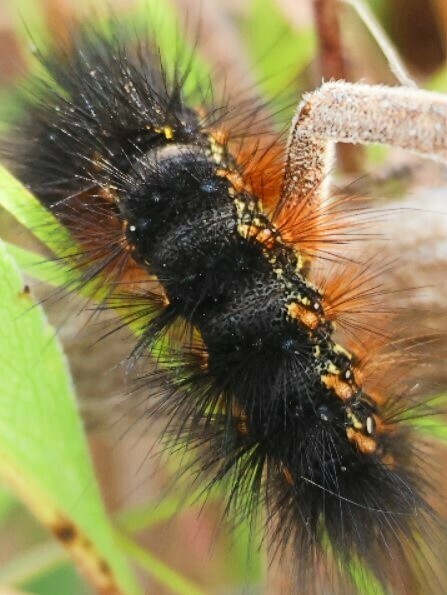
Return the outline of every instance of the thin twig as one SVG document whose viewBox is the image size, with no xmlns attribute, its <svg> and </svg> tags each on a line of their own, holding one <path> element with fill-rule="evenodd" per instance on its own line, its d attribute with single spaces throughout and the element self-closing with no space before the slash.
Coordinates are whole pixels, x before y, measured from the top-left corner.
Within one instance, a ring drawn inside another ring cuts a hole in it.
<svg viewBox="0 0 447 595">
<path fill-rule="evenodd" d="M 391 41 L 374 15 L 370 9 L 363 0 L 340 0 L 351 6 L 356 12 L 356 13 L 377 43 L 387 60 L 391 71 L 402 86 L 417 87 L 416 83 L 410 76 Z"/>
</svg>

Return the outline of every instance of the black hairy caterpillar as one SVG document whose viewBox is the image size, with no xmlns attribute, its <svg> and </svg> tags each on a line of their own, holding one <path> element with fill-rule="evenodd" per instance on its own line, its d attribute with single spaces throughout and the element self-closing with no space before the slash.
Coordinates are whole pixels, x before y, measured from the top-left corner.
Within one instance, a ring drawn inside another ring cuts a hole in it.
<svg viewBox="0 0 447 595">
<path fill-rule="evenodd" d="M 89 29 L 67 50 L 41 59 L 51 82 L 39 82 L 37 102 L 29 102 L 29 119 L 20 126 L 8 160 L 18 176 L 71 232 L 84 250 L 69 259 L 83 273 L 83 282 L 108 283 L 112 289 L 104 304 L 113 306 L 123 286 L 129 303 L 141 311 L 141 338 L 135 353 L 152 350 L 161 338 L 167 365 L 154 375 L 166 390 L 154 399 L 153 412 L 166 414 L 175 439 L 197 450 L 197 466 L 211 484 L 230 476 L 228 515 L 255 515 L 260 502 L 266 503 L 274 551 L 290 545 L 299 566 L 295 592 L 346 592 L 348 585 L 337 580 L 338 566 L 348 568 L 355 560 L 366 564 L 389 592 L 444 592 L 445 563 L 440 550 L 445 538 L 444 520 L 436 511 L 436 490 L 418 433 L 404 422 L 407 413 L 426 415 L 422 401 L 404 396 L 409 384 L 399 375 L 395 352 L 370 377 L 363 342 L 335 338 L 335 324 L 357 303 L 357 317 L 368 304 L 368 277 L 349 269 L 339 280 L 316 283 L 310 274 L 321 245 L 332 243 L 343 228 L 336 205 L 317 199 L 323 187 L 325 143 L 323 131 L 307 132 L 306 152 L 295 139 L 296 125 L 305 122 L 319 101 L 315 96 L 299 112 L 286 150 L 274 132 L 255 138 L 259 106 L 227 107 L 190 104 L 183 91 L 187 74 L 176 69 L 169 77 L 155 49 L 147 42 L 136 51 L 115 37 Z M 421 148 L 399 138 L 397 145 L 442 157 L 446 145 L 443 127 Z M 403 110 L 409 102 L 406 93 L 384 91 Z M 357 131 L 358 143 L 378 140 L 369 129 L 370 138 Z M 434 95 L 435 109 L 443 117 L 444 100 Z M 326 86 L 330 92 L 350 92 L 335 84 Z M 351 88 L 351 98 L 368 90 L 360 86 Z M 401 386 L 378 377 L 392 373 Z M 380 140 L 392 143 L 385 130 Z M 381 301 L 372 302 L 379 312 Z"/>
</svg>

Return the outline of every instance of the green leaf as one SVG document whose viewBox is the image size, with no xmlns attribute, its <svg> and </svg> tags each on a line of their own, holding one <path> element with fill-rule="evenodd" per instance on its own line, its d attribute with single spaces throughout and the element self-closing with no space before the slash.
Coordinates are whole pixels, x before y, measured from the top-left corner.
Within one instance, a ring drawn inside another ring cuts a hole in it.
<svg viewBox="0 0 447 595">
<path fill-rule="evenodd" d="M 26 46 L 30 49 L 37 43 L 40 47 L 47 37 L 46 32 L 47 24 L 45 18 L 43 3 L 36 0 L 15 0 L 8 7 L 8 13 L 14 25 L 14 32 L 22 42 Z M 31 51 L 24 51 L 24 56 L 31 64 L 32 60 L 32 55 Z"/>
<path fill-rule="evenodd" d="M 62 257 L 76 251 L 76 245 L 68 231 L 60 225 L 53 215 L 39 203 L 39 201 L 5 168 L 0 166 L 0 206 L 9 212 L 21 224 L 30 231 L 52 251 L 56 255 Z"/>
<path fill-rule="evenodd" d="M 66 563 L 55 568 L 51 571 L 34 578 L 23 585 L 24 593 L 31 593 L 35 595 L 78 595 L 82 593 L 82 595 L 93 595 L 92 591 L 86 587 L 85 583 L 82 583 L 80 578 L 73 567 Z"/>
<path fill-rule="evenodd" d="M 42 575 L 44 575 L 59 567 L 67 558 L 66 553 L 58 543 L 48 541 L 37 545 L 22 554 L 15 559 L 3 566 L 0 570 L 0 585 L 8 585 L 21 586 L 29 581 L 38 579 Z"/>
<path fill-rule="evenodd" d="M 445 415 L 442 417 L 439 415 L 418 419 L 412 424 L 418 432 L 427 436 L 443 442 L 447 442 L 447 425 Z"/>
<path fill-rule="evenodd" d="M 428 420 L 421 421 L 417 424 L 419 431 L 423 433 L 432 438 L 443 441 L 443 442 L 447 442 L 447 426 L 445 421 L 438 420 L 432 419 Z"/>
<path fill-rule="evenodd" d="M 128 510 L 121 511 L 117 518 L 117 523 L 125 532 L 135 533 L 151 527 L 156 524 L 165 522 L 171 519 L 183 511 L 196 506 L 203 506 L 206 497 L 206 503 L 222 500 L 222 495 L 214 493 L 209 497 L 203 494 L 203 490 L 192 492 L 190 496 L 179 496 L 165 497 L 159 504 L 155 505 L 153 503 L 141 505 Z"/>
<path fill-rule="evenodd" d="M 40 521 L 45 525 L 64 543 L 79 565 L 98 589 L 107 585 L 111 588 L 110 592 L 131 594 L 140 592 L 116 541 L 113 528 L 106 514 L 94 474 L 66 363 L 52 328 L 47 324 L 41 307 L 35 304 L 28 291 L 24 289 L 22 280 L 12 258 L 0 243 L 0 302 L 2 311 L 0 337 L 0 478 L 13 489 Z"/>
<path fill-rule="evenodd" d="M 205 595 L 205 592 L 159 560 L 152 554 L 135 543 L 123 535 L 118 536 L 121 546 L 140 566 L 151 574 L 158 582 L 167 586 L 174 593 L 180 595 Z"/>
<path fill-rule="evenodd" d="M 280 10 L 272 0 L 255 0 L 252 4 L 252 11 L 245 24 L 244 36 L 247 40 L 261 86 L 267 97 L 275 97 L 284 93 L 284 91 L 291 88 L 291 84 L 296 77 L 311 61 L 315 55 L 316 49 L 316 40 L 315 33 L 312 29 L 294 30 L 284 17 Z"/>
<path fill-rule="evenodd" d="M 20 270 L 37 280 L 47 283 L 58 288 L 62 288 L 75 283 L 78 279 L 78 275 L 68 267 L 66 261 L 54 260 L 46 258 L 41 255 L 5 242 L 8 252 L 14 259 Z"/>
</svg>

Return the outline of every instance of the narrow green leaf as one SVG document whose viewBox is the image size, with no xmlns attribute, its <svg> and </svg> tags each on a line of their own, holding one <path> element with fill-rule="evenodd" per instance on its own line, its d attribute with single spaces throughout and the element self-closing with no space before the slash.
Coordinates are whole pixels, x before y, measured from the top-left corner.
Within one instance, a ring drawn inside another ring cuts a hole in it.
<svg viewBox="0 0 447 595">
<path fill-rule="evenodd" d="M 181 595 L 205 595 L 205 592 L 193 583 L 179 574 L 159 560 L 152 554 L 135 543 L 135 542 L 120 534 L 118 538 L 122 549 L 136 562 L 144 569 L 150 573 L 159 583 L 165 585 L 174 593 Z"/>
<path fill-rule="evenodd" d="M 0 243 L 0 303 L 2 324 L 0 330 L 0 476 L 26 504 L 39 520 L 58 536 L 96 587 L 108 585 L 116 590 L 111 592 L 131 594 L 138 592 L 138 587 L 115 541 L 113 529 L 104 509 L 92 466 L 67 367 L 53 329 L 47 324 L 42 310 L 23 287 L 23 283 L 13 260 Z"/>
<path fill-rule="evenodd" d="M 62 288 L 75 282 L 78 278 L 77 274 L 69 269 L 65 261 L 47 259 L 43 256 L 37 253 L 29 251 L 9 243 L 5 243 L 8 251 L 14 259 L 16 263 L 22 271 L 35 279 L 49 284 L 58 288 Z"/>
<path fill-rule="evenodd" d="M 0 206 L 9 212 L 20 223 L 30 231 L 52 251 L 58 256 L 62 256 L 73 253 L 76 249 L 76 245 L 68 231 L 60 225 L 51 213 L 41 205 L 37 199 L 5 168 L 0 166 Z"/>
<path fill-rule="evenodd" d="M 156 524 L 166 522 L 181 512 L 181 511 L 193 506 L 194 502 L 194 498 L 189 498 L 181 500 L 180 498 L 165 498 L 157 505 L 151 504 L 145 504 L 129 510 L 122 511 L 118 516 L 117 521 L 119 525 L 127 532 L 135 533 L 151 527 Z"/>
</svg>

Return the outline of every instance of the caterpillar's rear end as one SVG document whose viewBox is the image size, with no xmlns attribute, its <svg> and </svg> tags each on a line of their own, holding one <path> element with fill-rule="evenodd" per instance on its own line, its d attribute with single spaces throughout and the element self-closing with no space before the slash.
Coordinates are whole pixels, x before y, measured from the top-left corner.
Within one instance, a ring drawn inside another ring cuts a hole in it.
<svg viewBox="0 0 447 595">
<path fill-rule="evenodd" d="M 292 550 L 284 565 L 296 575 L 296 593 L 346 592 L 360 577 L 357 567 L 367 568 L 388 591 L 398 593 L 442 593 L 445 587 L 445 525 L 437 510 L 441 500 L 432 457 L 416 428 L 405 419 L 426 415 L 429 407 L 413 392 L 414 362 L 392 347 L 392 321 L 384 315 L 383 331 L 368 345 L 368 333 L 355 341 L 341 330 L 336 337 L 335 326 L 350 308 L 333 307 L 333 294 L 343 292 L 329 277 L 323 284 L 311 280 L 313 250 L 307 250 L 316 231 L 308 224 L 314 214 L 304 208 L 301 223 L 290 228 L 275 206 L 280 198 L 282 168 L 280 140 L 265 153 L 248 135 L 245 143 L 234 139 L 229 109 L 191 105 L 183 95 L 184 79 L 179 70 L 167 74 L 156 52 L 134 52 L 112 36 L 91 32 L 78 39 L 71 50 L 43 61 L 52 81 L 38 84 L 39 99 L 28 106 L 29 115 L 8 155 L 13 168 L 43 203 L 70 229 L 84 251 L 71 259 L 83 274 L 83 280 L 110 284 L 110 304 L 127 288 L 126 302 L 144 312 L 139 349 L 149 351 L 163 339 L 165 365 L 155 376 L 166 388 L 150 407 L 168 417 L 168 433 L 196 452 L 196 464 L 207 486 L 229 478 L 227 514 L 234 520 L 257 514 L 259 504 L 265 504 L 272 552 Z M 332 211 L 328 205 L 315 219 L 325 230 Z M 368 312 L 367 283 L 357 287 Z M 148 400 L 153 382 L 148 379 Z M 329 241 L 322 231 L 318 240 Z"/>
</svg>

